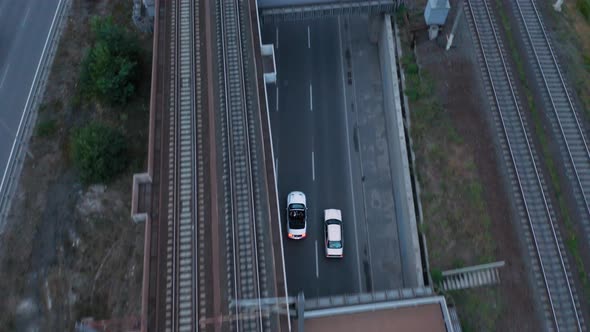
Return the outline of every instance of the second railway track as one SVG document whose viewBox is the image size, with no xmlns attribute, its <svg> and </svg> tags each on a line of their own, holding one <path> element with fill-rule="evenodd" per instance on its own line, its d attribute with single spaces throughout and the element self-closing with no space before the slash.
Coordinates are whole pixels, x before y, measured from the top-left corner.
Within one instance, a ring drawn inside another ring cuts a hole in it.
<svg viewBox="0 0 590 332">
<path fill-rule="evenodd" d="M 590 245 L 590 154 L 584 129 L 576 110 L 575 103 L 569 91 L 540 14 L 534 0 L 516 0 L 511 3 L 520 25 L 521 35 L 538 83 L 548 119 L 551 124 L 554 135 L 558 143 L 568 178 L 569 179 L 578 210 L 579 220 L 585 235 L 585 239 Z"/>
<path fill-rule="evenodd" d="M 471 29 L 475 33 L 479 59 L 484 77 L 485 84 L 491 104 L 496 127 L 501 133 L 500 143 L 503 149 L 504 157 L 513 186 L 513 191 L 520 220 L 524 230 L 529 252 L 533 259 L 532 267 L 544 306 L 546 325 L 550 330 L 561 331 L 582 331 L 584 327 L 563 244 L 557 226 L 556 217 L 548 193 L 544 178 L 539 169 L 539 164 L 520 104 L 512 75 L 506 60 L 505 51 L 497 30 L 491 9 L 486 0 L 471 0 L 465 2 L 465 7 L 468 12 L 467 16 Z"/>
<path fill-rule="evenodd" d="M 258 127 L 256 123 L 257 105 L 250 90 L 250 84 L 257 84 L 250 80 L 252 52 L 250 47 L 247 22 L 249 14 L 247 1 L 225 0 L 216 0 L 217 41 L 217 59 L 219 63 L 219 76 L 220 114 L 222 119 L 221 132 L 224 180 L 226 245 L 228 252 L 228 291 L 228 302 L 235 302 L 241 300 L 254 300 L 255 305 L 247 307 L 235 306 L 232 313 L 231 331 L 261 331 L 270 329 L 270 323 L 263 311 L 260 299 L 267 296 L 265 287 L 266 281 L 264 248 L 262 208 L 258 152 L 260 152 Z"/>
</svg>

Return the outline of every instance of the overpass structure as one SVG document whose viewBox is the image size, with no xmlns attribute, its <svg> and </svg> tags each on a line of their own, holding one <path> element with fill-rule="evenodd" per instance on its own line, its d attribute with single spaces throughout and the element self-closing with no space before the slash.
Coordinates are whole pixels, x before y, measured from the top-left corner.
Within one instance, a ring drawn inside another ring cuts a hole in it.
<svg viewBox="0 0 590 332">
<path fill-rule="evenodd" d="M 434 314 L 447 332 L 453 330 L 444 298 L 438 297 L 418 279 L 417 287 L 407 291 L 401 290 L 305 300 L 302 293 L 297 299 L 288 296 L 280 215 L 266 86 L 277 81 L 273 45 L 262 45 L 260 29 L 261 19 L 284 20 L 338 15 L 377 14 L 393 11 L 401 1 L 373 0 L 369 1 L 325 3 L 293 2 L 289 8 L 269 7 L 270 1 L 260 6 L 256 1 L 212 0 L 197 2 L 186 0 L 154 1 L 154 49 L 147 172 L 134 175 L 132 213 L 133 221 L 145 223 L 144 269 L 141 324 L 141 331 L 280 331 L 303 330 L 306 323 L 320 325 L 331 316 L 348 317 L 378 310 L 400 310 L 429 304 L 436 307 Z M 419 250 L 415 239 L 414 251 L 416 275 L 422 275 Z M 416 225 L 412 202 L 403 210 Z M 401 142 L 400 148 L 405 152 L 405 143 Z"/>
<path fill-rule="evenodd" d="M 255 331 L 289 331 L 288 316 L 260 310 L 261 305 L 246 309 L 228 306 L 231 300 L 253 299 L 258 302 L 265 297 L 286 298 L 286 286 L 282 260 L 280 228 L 275 196 L 272 163 L 268 157 L 270 137 L 262 119 L 264 109 L 260 102 L 259 79 L 263 78 L 259 41 L 251 31 L 258 31 L 255 2 L 218 1 L 164 0 L 155 2 L 154 52 L 150 109 L 148 172 L 135 175 L 133 184 L 132 215 L 135 222 L 145 222 L 145 242 L 141 329 L 145 331 Z"/>
</svg>

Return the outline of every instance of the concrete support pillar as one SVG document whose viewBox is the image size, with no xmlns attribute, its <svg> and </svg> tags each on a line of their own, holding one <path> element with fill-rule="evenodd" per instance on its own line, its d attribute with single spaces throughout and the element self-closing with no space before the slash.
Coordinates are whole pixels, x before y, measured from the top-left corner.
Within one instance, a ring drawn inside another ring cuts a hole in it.
<svg viewBox="0 0 590 332">
<path fill-rule="evenodd" d="M 305 331 L 304 326 L 304 322 L 305 316 L 304 318 L 305 304 L 305 299 L 304 294 L 302 291 L 298 294 L 297 298 L 296 307 L 297 312 L 298 332 L 303 332 Z"/>
</svg>

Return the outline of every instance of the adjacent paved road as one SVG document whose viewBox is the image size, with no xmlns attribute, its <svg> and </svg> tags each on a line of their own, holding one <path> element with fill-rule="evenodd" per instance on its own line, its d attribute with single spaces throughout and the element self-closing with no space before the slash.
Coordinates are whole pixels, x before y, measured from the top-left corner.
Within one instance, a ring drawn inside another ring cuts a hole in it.
<svg viewBox="0 0 590 332">
<path fill-rule="evenodd" d="M 355 230 L 358 210 L 354 204 L 352 185 L 356 171 L 351 168 L 349 139 L 350 127 L 347 133 L 347 121 L 344 103 L 338 22 L 334 19 L 320 21 L 284 23 L 280 24 L 279 46 L 275 50 L 278 69 L 278 89 L 270 91 L 269 102 L 278 175 L 279 196 L 282 212 L 286 209 L 286 197 L 289 191 L 300 190 L 308 196 L 308 237 L 301 241 L 286 240 L 285 255 L 289 291 L 292 296 L 302 289 L 307 297 L 357 292 L 362 290 L 363 272 L 360 268 L 357 244 L 359 235 Z M 324 255 L 323 227 L 322 223 L 323 209 L 337 208 L 343 211 L 345 258 L 327 260 Z M 275 43 L 277 26 L 264 26 L 265 42 Z"/>
<path fill-rule="evenodd" d="M 264 43 L 274 43 L 278 74 L 277 85 L 270 87 L 269 98 L 281 208 L 285 211 L 288 191 L 301 190 L 308 196 L 308 238 L 301 241 L 285 240 L 285 256 L 289 293 L 295 295 L 302 290 L 309 297 L 345 294 L 404 287 L 400 258 L 399 243 L 385 133 L 382 92 L 377 46 L 368 41 L 368 19 L 353 20 L 330 18 L 321 20 L 290 22 L 263 26 Z M 343 211 L 345 259 L 325 259 L 322 214 L 325 208 L 337 208 Z"/>
<path fill-rule="evenodd" d="M 60 0 L 0 0 L 0 181 L 4 173 L 21 117 L 23 113 L 34 77 L 57 6 Z"/>
</svg>

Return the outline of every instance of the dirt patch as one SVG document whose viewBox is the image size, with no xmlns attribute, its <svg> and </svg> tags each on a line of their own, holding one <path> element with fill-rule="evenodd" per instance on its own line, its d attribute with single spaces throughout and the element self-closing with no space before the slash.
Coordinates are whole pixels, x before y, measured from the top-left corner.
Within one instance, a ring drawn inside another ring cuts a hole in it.
<svg viewBox="0 0 590 332">
<path fill-rule="evenodd" d="M 421 97 L 411 103 L 412 113 L 412 134 L 422 194 L 424 218 L 424 232 L 427 238 L 431 268 L 436 271 L 501 260 L 507 263 L 501 271 L 501 284 L 496 286 L 449 293 L 446 298 L 457 306 L 463 327 L 466 331 L 537 331 L 541 328 L 533 309 L 534 304 L 518 239 L 510 210 L 510 202 L 497 158 L 492 127 L 488 120 L 487 98 L 482 88 L 479 68 L 465 20 L 459 24 L 455 41 L 457 47 L 448 51 L 444 51 L 447 31 L 435 41 L 427 41 L 427 30 L 418 31 L 416 35 L 416 57 L 419 68 L 419 74 L 426 86 L 432 85 L 432 94 Z M 413 13 L 409 23 L 418 25 L 423 18 L 419 13 Z M 454 12 L 447 22 L 448 28 L 452 25 Z M 457 2 L 451 0 L 453 9 Z"/>
<path fill-rule="evenodd" d="M 102 1 L 73 0 L 66 27 L 57 52 L 39 113 L 38 128 L 29 145 L 29 155 L 25 163 L 4 232 L 0 239 L 0 310 L 0 330 L 16 330 L 71 331 L 74 327 L 74 323 L 84 317 L 90 316 L 100 319 L 134 316 L 140 314 L 143 248 L 143 225 L 135 225 L 129 218 L 132 174 L 144 170 L 146 157 L 150 71 L 151 36 L 135 32 L 131 19 L 131 1 L 106 0 Z M 80 97 L 77 85 L 83 56 L 90 43 L 89 19 L 95 15 L 112 15 L 116 23 L 123 25 L 136 34 L 144 53 L 144 62 L 140 64 L 144 75 L 138 88 L 139 96 L 126 107 L 105 107 Z M 83 187 L 75 170 L 70 163 L 68 144 L 71 131 L 91 120 L 100 120 L 121 128 L 128 139 L 131 164 L 128 170 L 113 182 L 106 185 Z"/>
</svg>

